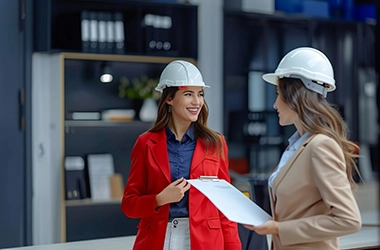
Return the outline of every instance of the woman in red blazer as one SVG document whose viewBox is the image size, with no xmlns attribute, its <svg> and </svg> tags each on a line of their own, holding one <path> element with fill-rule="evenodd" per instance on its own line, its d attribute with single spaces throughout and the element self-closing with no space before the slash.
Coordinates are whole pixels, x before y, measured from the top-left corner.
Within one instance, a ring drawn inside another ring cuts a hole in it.
<svg viewBox="0 0 380 250">
<path fill-rule="evenodd" d="M 182 250 L 241 249 L 241 243 L 238 235 L 237 224 L 230 221 L 201 193 L 185 181 L 189 178 L 193 179 L 203 176 L 213 176 L 230 181 L 228 169 L 228 149 L 223 136 L 207 127 L 208 108 L 204 98 L 203 88 L 210 86 L 205 85 L 198 69 L 192 64 L 185 61 L 177 60 L 168 64 L 162 73 L 156 90 L 162 92 L 156 121 L 153 127 L 148 131 L 139 136 L 131 153 L 132 163 L 127 183 L 125 187 L 121 208 L 125 215 L 132 218 L 140 218 L 138 230 L 133 249 L 138 250 Z"/>
</svg>

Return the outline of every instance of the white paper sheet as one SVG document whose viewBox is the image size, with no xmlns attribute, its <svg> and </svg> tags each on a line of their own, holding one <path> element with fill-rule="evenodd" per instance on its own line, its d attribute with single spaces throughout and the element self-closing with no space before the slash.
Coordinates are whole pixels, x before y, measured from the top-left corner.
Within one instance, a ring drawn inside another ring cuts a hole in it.
<svg viewBox="0 0 380 250">
<path fill-rule="evenodd" d="M 270 215 L 241 192 L 228 182 L 224 180 L 216 180 L 218 181 L 208 180 L 193 179 L 191 180 L 187 180 L 190 184 L 201 192 L 230 220 L 242 224 L 253 225 L 257 226 L 262 224 L 267 221 L 272 219 Z"/>
<path fill-rule="evenodd" d="M 90 184 L 91 196 L 92 200 L 111 200 L 111 191 L 109 179 L 114 173 L 113 155 L 109 154 L 90 154 L 87 159 L 88 161 L 89 180 Z"/>
</svg>

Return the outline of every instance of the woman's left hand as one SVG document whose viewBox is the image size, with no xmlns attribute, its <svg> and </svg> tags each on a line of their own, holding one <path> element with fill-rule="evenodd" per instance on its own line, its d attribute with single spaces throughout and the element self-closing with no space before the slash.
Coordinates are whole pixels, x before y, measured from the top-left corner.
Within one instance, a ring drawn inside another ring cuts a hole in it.
<svg viewBox="0 0 380 250">
<path fill-rule="evenodd" d="M 271 220 L 269 220 L 262 224 L 257 226 L 247 225 L 242 225 L 247 229 L 255 231 L 256 233 L 260 235 L 273 234 L 278 234 L 278 222 Z"/>
</svg>

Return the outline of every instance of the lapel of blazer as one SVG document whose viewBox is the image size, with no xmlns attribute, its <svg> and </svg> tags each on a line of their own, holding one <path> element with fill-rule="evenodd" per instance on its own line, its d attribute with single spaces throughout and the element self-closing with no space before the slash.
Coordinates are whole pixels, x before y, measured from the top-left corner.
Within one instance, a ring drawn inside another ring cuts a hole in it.
<svg viewBox="0 0 380 250">
<path fill-rule="evenodd" d="M 200 164 L 204 158 L 205 156 L 205 149 L 201 139 L 198 138 L 196 144 L 193 155 L 190 170 L 190 176 L 193 172 L 194 174 L 194 171 Z"/>
<path fill-rule="evenodd" d="M 159 132 L 155 133 L 152 133 L 152 137 L 151 135 L 150 140 L 148 143 L 151 150 L 151 152 L 152 156 L 155 161 L 155 162 L 169 182 L 170 184 L 171 182 L 171 177 L 169 161 L 168 156 L 166 138 L 166 134 L 165 129 L 164 129 Z"/>
<path fill-rule="evenodd" d="M 274 203 L 275 201 L 276 203 L 276 198 L 274 194 L 275 194 L 278 187 L 278 186 L 283 179 L 284 178 L 291 167 L 300 154 L 304 149 L 305 147 L 314 136 L 315 135 L 312 135 L 305 139 L 305 140 L 297 149 L 292 156 L 285 165 L 280 171 L 274 180 L 272 188 L 270 188 L 271 197 Z"/>
</svg>

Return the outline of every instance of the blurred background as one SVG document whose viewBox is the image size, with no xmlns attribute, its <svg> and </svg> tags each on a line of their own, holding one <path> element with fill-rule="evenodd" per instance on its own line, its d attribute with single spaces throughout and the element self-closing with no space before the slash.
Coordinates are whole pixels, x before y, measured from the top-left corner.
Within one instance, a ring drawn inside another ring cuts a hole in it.
<svg viewBox="0 0 380 250">
<path fill-rule="evenodd" d="M 154 120 L 157 98 L 152 89 L 165 65 L 175 59 L 182 58 L 197 64 L 207 85 L 206 98 L 210 109 L 209 126 L 225 135 L 229 147 L 230 167 L 233 183 L 269 212 L 266 182 L 287 144 L 287 139 L 294 131 L 294 127 L 280 127 L 272 106 L 275 99 L 275 87 L 262 81 L 261 74 L 275 70 L 279 61 L 288 51 L 301 46 L 312 46 L 324 52 L 334 67 L 337 89 L 328 95 L 328 100 L 338 108 L 350 130 L 350 139 L 360 146 L 359 168 L 365 182 L 378 187 L 380 160 L 380 94 L 378 76 L 380 69 L 380 33 L 377 17 L 380 2 L 373 0 L 156 0 L 148 1 L 124 0 L 1 0 L 0 5 L 0 137 L 0 157 L 1 163 L 0 192 L 0 248 L 34 245 L 131 235 L 135 235 L 137 221 L 125 217 L 120 210 L 121 191 L 127 181 L 130 163 L 129 154 L 138 135 L 148 129 Z M 361 191 L 362 203 L 374 204 L 363 208 L 372 211 L 378 209 L 378 191 Z M 364 183 L 358 178 L 359 185 Z"/>
</svg>

